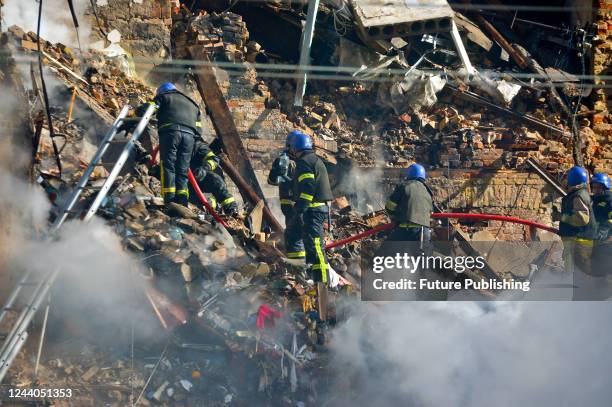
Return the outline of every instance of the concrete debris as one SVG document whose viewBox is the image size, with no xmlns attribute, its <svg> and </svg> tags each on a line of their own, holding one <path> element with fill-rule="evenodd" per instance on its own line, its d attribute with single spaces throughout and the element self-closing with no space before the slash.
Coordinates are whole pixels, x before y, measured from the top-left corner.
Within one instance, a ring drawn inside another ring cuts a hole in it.
<svg viewBox="0 0 612 407">
<path fill-rule="evenodd" d="M 302 262 L 286 258 L 282 240 L 283 225 L 276 219 L 277 197 L 263 186 L 262 174 L 285 146 L 287 132 L 297 129 L 312 137 L 318 154 L 326 159 L 336 198 L 331 203 L 330 221 L 325 225 L 330 240 L 344 239 L 388 223 L 383 201 L 402 170 L 417 161 L 426 166 L 434 198 L 448 210 L 506 212 L 551 223 L 552 201 L 563 172 L 574 165 L 576 146 L 589 169 L 612 173 L 612 124 L 602 80 L 596 79 L 589 93 L 580 73 L 568 66 L 553 69 L 539 67 L 537 54 L 521 48 L 509 34 L 516 30 L 499 19 L 489 21 L 478 13 L 456 14 L 445 0 L 414 10 L 401 1 L 391 1 L 382 6 L 359 0 L 324 2 L 315 36 L 326 40 L 313 43 L 313 66 L 335 61 L 339 71 L 308 72 L 309 87 L 301 107 L 293 107 L 294 79 L 288 67 L 295 60 L 268 50 L 269 39 L 293 35 L 256 21 L 260 18 L 300 27 L 306 0 L 271 0 L 250 7 L 233 1 L 229 9 L 211 4 L 193 12 L 178 1 L 159 9 L 135 1 L 133 6 L 167 30 L 173 59 L 198 59 L 205 64 L 180 77 L 181 87 L 208 112 L 202 124 L 204 136 L 221 160 L 221 167 L 241 195 L 246 216 L 224 217 L 218 223 L 193 200 L 188 207 L 163 205 L 160 183 L 147 158 L 156 142 L 154 133 L 145 138 L 97 212 L 121 239 L 122 248 L 139 262 L 139 272 L 129 276 L 142 282 L 146 305 L 158 331 L 146 343 L 113 351 L 68 343 L 65 352 L 48 353 L 38 374 L 36 385 L 78 383 L 86 394 L 95 394 L 95 405 L 201 405 L 203 400 L 218 405 L 260 405 L 282 399 L 282 405 L 319 405 L 320 374 L 326 366 L 326 353 L 320 351 L 328 328 L 341 318 L 335 303 L 360 293 L 361 259 L 372 257 L 385 237 L 384 232 L 328 250 L 334 289 L 329 291 L 326 324 L 317 305 L 317 288 Z M 70 47 L 41 40 L 46 73 L 58 83 L 59 95 L 49 106 L 55 133 L 66 142 L 61 153 L 64 174 L 59 178 L 49 129 L 41 113 L 28 115 L 36 132 L 31 167 L 52 204 L 50 221 L 90 161 L 101 135 L 124 105 L 137 106 L 151 98 L 155 89 L 136 78 L 127 40 L 117 28 L 106 37 L 116 48 L 78 52 Z M 470 273 L 471 278 L 529 278 L 537 266 L 558 264 L 559 242 L 513 224 L 453 221 L 433 227 L 434 242 L 458 242 L 453 253 L 494 253 L 485 271 Z M 607 14 L 598 14 L 597 36 L 593 40 L 595 74 L 608 72 L 612 21 Z M 13 25 L 3 37 L 11 52 L 32 56 L 37 52 L 37 35 Z M 96 169 L 72 215 L 76 220 L 92 201 L 112 165 L 112 160 Z M 463 71 L 449 33 L 455 22 L 470 41 L 466 44 L 476 72 Z M 8 382 L 34 386 L 27 358 L 22 354 Z M 496 241 L 534 239 L 543 244 L 538 253 L 521 246 L 512 254 L 504 253 Z M 35 88 L 27 94 L 32 113 L 41 110 L 40 93 Z M 551 83 L 566 84 L 563 101 Z M 545 77 L 523 75 L 529 70 L 544 73 Z M 537 160 L 537 171 L 548 183 L 531 173 Z M 94 405 L 77 397 L 74 405 Z M 227 233 L 220 233 L 218 227 L 225 221 Z M 506 62 L 500 55 L 501 49 L 510 57 Z"/>
</svg>

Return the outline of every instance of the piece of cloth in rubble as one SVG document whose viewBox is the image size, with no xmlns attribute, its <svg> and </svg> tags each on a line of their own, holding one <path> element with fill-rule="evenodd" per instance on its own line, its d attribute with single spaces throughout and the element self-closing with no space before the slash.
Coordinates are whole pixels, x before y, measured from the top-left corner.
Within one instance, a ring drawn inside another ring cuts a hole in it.
<svg viewBox="0 0 612 407">
<path fill-rule="evenodd" d="M 427 74 L 419 70 L 415 69 L 408 72 L 402 80 L 397 82 L 382 82 L 379 86 L 377 94 L 377 104 L 386 107 L 391 107 L 397 115 L 405 113 L 410 109 L 416 112 L 425 107 L 429 107 L 433 105 L 437 102 L 437 98 L 436 94 L 443 89 L 447 81 L 440 75 L 435 75 Z"/>
<path fill-rule="evenodd" d="M 282 318 L 283 313 L 279 311 L 274 309 L 267 304 L 262 304 L 258 309 L 256 324 L 259 329 L 270 328 L 274 328 L 276 319 Z"/>
</svg>

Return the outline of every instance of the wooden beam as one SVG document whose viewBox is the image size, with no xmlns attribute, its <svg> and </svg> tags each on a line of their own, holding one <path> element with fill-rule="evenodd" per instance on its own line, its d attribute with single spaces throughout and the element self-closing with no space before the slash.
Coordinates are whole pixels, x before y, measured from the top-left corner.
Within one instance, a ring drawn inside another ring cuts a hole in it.
<svg viewBox="0 0 612 407">
<path fill-rule="evenodd" d="M 258 196 L 262 199 L 264 198 L 263 192 L 260 186 L 239 134 L 228 106 L 219 86 L 210 60 L 201 47 L 193 46 L 188 48 L 192 59 L 198 61 L 205 62 L 197 67 L 195 76 L 198 89 L 207 108 L 215 130 L 224 150 L 241 175 L 248 183 Z"/>
</svg>

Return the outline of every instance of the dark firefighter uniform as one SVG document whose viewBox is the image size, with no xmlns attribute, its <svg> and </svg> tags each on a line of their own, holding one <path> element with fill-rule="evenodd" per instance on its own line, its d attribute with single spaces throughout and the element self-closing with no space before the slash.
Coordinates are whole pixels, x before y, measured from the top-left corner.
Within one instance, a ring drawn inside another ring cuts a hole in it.
<svg viewBox="0 0 612 407">
<path fill-rule="evenodd" d="M 388 238 L 389 241 L 429 241 L 430 237 L 430 227 L 432 207 L 433 206 L 431 194 L 423 182 L 417 179 L 414 179 L 398 184 L 386 203 L 386 209 L 396 226 Z"/>
<path fill-rule="evenodd" d="M 295 162 L 291 160 L 287 154 L 283 153 L 278 157 L 274 161 L 267 180 L 268 184 L 278 186 L 281 210 L 285 218 L 286 225 L 284 235 L 285 249 L 287 253 L 287 257 L 291 259 L 301 259 L 305 258 L 306 254 L 301 233 L 302 233 L 300 226 L 298 222 L 291 222 L 295 214 L 294 208 L 295 202 L 293 198 L 293 177 L 295 173 Z"/>
<path fill-rule="evenodd" d="M 201 135 L 201 114 L 198 104 L 189 97 L 176 89 L 158 94 L 150 104 L 155 104 L 157 108 L 157 124 L 160 147 L 161 192 L 165 203 L 174 202 L 187 206 L 189 193 L 187 172 L 188 172 L 194 146 L 195 137 Z M 148 108 L 146 104 L 138 108 L 137 114 L 141 115 Z"/>
<path fill-rule="evenodd" d="M 312 265 L 313 279 L 318 282 L 328 283 L 328 263 L 325 251 L 324 236 L 324 223 L 327 219 L 329 209 L 326 202 L 333 200 L 333 197 L 326 168 L 322 160 L 311 150 L 304 150 L 303 154 L 296 160 L 296 168 L 293 180 L 293 194 L 296 202 L 294 208 L 295 214 L 292 222 L 298 222 L 301 216 L 303 223 L 301 227 L 307 263 Z"/>
<path fill-rule="evenodd" d="M 211 193 L 215 199 L 215 203 L 223 208 L 224 213 L 232 215 L 238 212 L 238 207 L 234 197 L 229 193 L 224 179 L 220 174 L 219 159 L 206 143 L 198 136 L 195 141 L 190 167 L 196 180 L 200 188 L 204 192 Z M 188 186 L 194 203 L 200 203 L 195 201 L 193 190 L 191 186 Z"/>
<path fill-rule="evenodd" d="M 574 284 L 573 298 L 578 300 L 585 299 L 592 299 L 593 291 L 593 281 L 590 276 L 592 272 L 591 262 L 594 240 L 596 236 L 596 225 L 591 198 L 586 188 L 586 184 L 580 184 L 573 187 L 561 201 L 561 219 L 559 225 L 559 233 L 563 242 L 563 258 L 566 271 L 572 273 Z"/>
<path fill-rule="evenodd" d="M 594 244 L 592 264 L 593 274 L 598 275 L 612 274 L 610 273 L 612 261 L 612 191 L 606 190 L 599 194 L 593 196 L 593 209 L 595 218 L 597 225 L 597 239 Z"/>
</svg>

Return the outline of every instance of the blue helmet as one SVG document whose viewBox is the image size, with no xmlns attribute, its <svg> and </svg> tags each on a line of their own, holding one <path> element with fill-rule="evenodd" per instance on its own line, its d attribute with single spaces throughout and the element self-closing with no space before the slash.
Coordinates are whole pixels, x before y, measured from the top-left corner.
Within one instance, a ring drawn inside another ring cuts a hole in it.
<svg viewBox="0 0 612 407">
<path fill-rule="evenodd" d="M 294 151 L 300 151 L 309 150 L 313 148 L 312 139 L 307 135 L 298 131 L 292 131 L 287 137 L 287 147 Z"/>
<path fill-rule="evenodd" d="M 582 184 L 588 182 L 588 174 L 585 168 L 578 166 L 574 166 L 568 171 L 567 176 L 567 182 L 569 187 L 574 186 Z"/>
<path fill-rule="evenodd" d="M 424 167 L 421 165 L 416 163 L 411 165 L 407 168 L 402 170 L 402 175 L 407 178 L 410 179 L 420 179 L 418 178 L 425 180 L 426 178 L 426 171 Z"/>
<path fill-rule="evenodd" d="M 166 82 L 168 83 L 164 83 L 157 88 L 156 95 L 160 95 L 160 94 L 177 90 L 176 86 L 172 83 Z"/>
<path fill-rule="evenodd" d="M 592 176 L 591 180 L 591 184 L 597 183 L 603 185 L 608 191 L 611 187 L 611 180 L 610 178 L 607 174 L 603 173 L 596 173 Z"/>
</svg>

